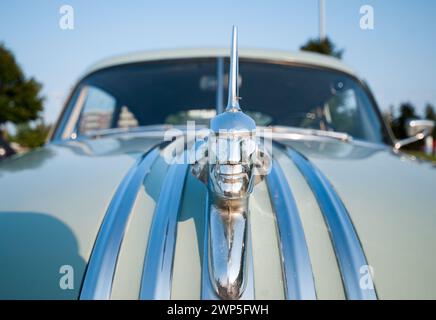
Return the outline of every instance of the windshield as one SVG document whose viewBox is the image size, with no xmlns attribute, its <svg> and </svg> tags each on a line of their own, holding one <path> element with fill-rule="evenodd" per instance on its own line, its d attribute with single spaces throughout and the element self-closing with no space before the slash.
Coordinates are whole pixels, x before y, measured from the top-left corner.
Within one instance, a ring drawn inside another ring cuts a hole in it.
<svg viewBox="0 0 436 320">
<path fill-rule="evenodd" d="M 130 64 L 107 68 L 93 73 L 84 79 L 79 85 L 70 103 L 80 110 L 75 126 L 78 135 L 86 135 L 100 130 L 165 124 L 172 125 L 185 125 L 187 120 L 195 120 L 196 124 L 207 125 L 210 119 L 216 115 L 216 109 L 221 110 L 226 102 L 227 81 L 228 75 L 222 70 L 227 70 L 228 59 L 190 59 Z M 331 131 L 344 132 L 355 138 L 375 142 L 382 142 L 384 129 L 371 100 L 358 81 L 344 73 L 320 68 L 278 64 L 240 59 L 239 93 L 241 107 L 261 126 L 284 126 Z"/>
</svg>

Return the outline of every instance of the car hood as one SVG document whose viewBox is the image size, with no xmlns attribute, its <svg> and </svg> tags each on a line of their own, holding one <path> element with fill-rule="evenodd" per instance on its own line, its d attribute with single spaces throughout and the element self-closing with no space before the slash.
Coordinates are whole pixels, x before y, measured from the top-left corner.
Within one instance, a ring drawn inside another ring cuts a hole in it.
<svg viewBox="0 0 436 320">
<path fill-rule="evenodd" d="M 134 139 L 129 141 L 127 146 L 123 145 L 124 140 L 106 139 L 92 143 L 70 142 L 63 144 L 50 144 L 40 149 L 4 160 L 0 164 L 0 263 L 2 267 L 0 273 L 0 298 L 6 299 L 51 298 L 77 298 L 79 293 L 86 266 L 107 207 L 119 183 L 138 157 L 152 145 L 153 141 L 141 141 L 141 146 L 137 148 Z M 60 290 L 61 266 L 71 266 L 74 271 L 74 284 L 72 289 Z"/>
<path fill-rule="evenodd" d="M 108 212 L 118 196 L 122 185 L 144 154 L 155 149 L 161 139 L 134 135 L 51 144 L 30 153 L 3 161 L 0 165 L 0 261 L 3 267 L 0 273 L 0 298 L 79 298 L 88 265 L 98 248 L 96 241 L 102 235 Z M 436 177 L 436 170 L 432 165 L 392 151 L 389 147 L 356 142 L 346 143 L 333 140 L 316 141 L 288 141 L 283 143 L 301 154 L 327 178 L 346 208 L 373 276 L 377 298 L 436 298 L 436 279 L 433 275 L 436 265 L 432 252 L 436 239 L 436 198 L 432 192 Z M 111 286 L 111 298 L 139 298 L 145 258 L 150 241 L 157 241 L 152 237 L 165 237 L 152 231 L 162 201 L 165 178 L 171 174 L 171 167 L 164 160 L 162 150 L 158 148 L 155 158 L 147 169 L 145 179 L 133 196 L 133 203 L 123 231 Z M 332 241 L 332 231 L 325 221 L 317 199 L 305 176 L 283 149 L 273 149 L 273 157 L 280 164 L 285 179 L 295 199 L 307 245 L 317 297 L 321 299 L 338 299 L 347 297 L 343 278 Z M 175 239 L 171 276 L 171 299 L 197 299 L 201 297 L 202 268 L 204 245 L 204 220 L 207 192 L 206 187 L 188 172 L 176 179 L 183 187 L 174 235 Z M 275 215 L 267 183 L 263 181 L 256 186 L 250 200 L 250 214 L 255 292 L 255 299 L 284 299 L 284 281 Z M 74 270 L 74 284 L 71 289 L 65 284 L 68 266 Z"/>
<path fill-rule="evenodd" d="M 436 165 L 422 161 L 402 153 L 394 153 L 390 147 L 340 143 L 305 143 L 293 143 L 294 147 L 306 155 L 315 166 L 320 169 L 331 183 L 346 207 L 361 243 L 368 262 L 372 269 L 377 296 L 382 299 L 408 299 L 413 298 L 432 299 L 436 298 L 436 278 L 431 274 L 436 267 L 436 258 L 431 253 L 436 242 L 435 228 L 436 224 L 436 200 L 434 192 L 434 186 L 436 182 Z"/>
</svg>

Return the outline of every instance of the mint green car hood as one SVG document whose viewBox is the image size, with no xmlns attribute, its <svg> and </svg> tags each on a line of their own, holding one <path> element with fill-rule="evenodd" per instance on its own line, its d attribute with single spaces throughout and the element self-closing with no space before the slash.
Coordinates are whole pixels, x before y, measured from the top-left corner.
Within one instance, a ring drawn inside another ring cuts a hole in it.
<svg viewBox="0 0 436 320">
<path fill-rule="evenodd" d="M 138 157 L 156 144 L 159 139 L 135 138 L 108 138 L 48 145 L 41 149 L 0 163 L 0 290 L 0 298 L 78 298 L 86 267 L 107 208 L 119 183 Z M 393 153 L 388 147 L 357 143 L 345 143 L 332 140 L 327 142 L 311 141 L 295 141 L 286 143 L 304 154 L 330 181 L 346 207 L 356 230 L 368 262 L 374 272 L 374 282 L 378 298 L 384 299 L 407 298 L 436 298 L 436 259 L 433 254 L 436 243 L 436 197 L 434 186 L 436 182 L 436 169 L 431 164 Z M 339 299 L 344 297 L 341 280 L 327 230 L 314 198 L 301 175 L 284 155 L 273 154 L 281 164 L 299 209 L 310 254 L 318 299 Z M 185 190 L 185 198 L 179 223 L 174 265 L 173 298 L 199 298 L 200 247 L 196 248 L 201 227 L 197 220 L 203 214 L 196 200 L 206 194 L 203 186 L 188 174 Z M 282 285 L 279 262 L 272 264 L 277 255 L 276 241 L 272 215 L 268 216 L 271 205 L 265 185 L 261 183 L 255 190 L 250 201 L 252 216 L 252 234 L 255 250 L 264 250 L 264 254 L 254 253 L 256 298 L 280 298 L 284 294 L 276 294 Z M 114 293 L 115 298 L 137 297 L 137 292 L 126 294 L 129 284 L 137 282 L 142 266 L 137 267 L 137 275 L 133 279 L 131 263 L 140 263 L 134 250 L 123 249 L 119 258 L 119 275 L 115 276 Z M 59 285 L 62 275 L 59 270 L 64 264 L 74 267 L 74 290 L 61 290 Z M 142 230 L 133 223 L 126 232 L 125 243 L 136 247 Z M 151 209 L 146 198 L 143 205 Z M 144 250 L 144 243 L 135 250 Z M 194 271 L 186 274 L 186 267 Z"/>
<path fill-rule="evenodd" d="M 336 143 L 294 144 L 305 155 L 328 177 L 347 208 L 358 234 L 368 261 L 374 272 L 373 276 L 378 298 L 385 299 L 436 299 L 436 277 L 433 272 L 436 268 L 436 257 L 433 253 L 436 246 L 436 165 L 418 160 L 404 154 L 395 154 L 392 149 L 367 145 L 361 146 Z"/>
<path fill-rule="evenodd" d="M 77 298 L 87 262 L 90 256 L 96 236 L 108 205 L 120 181 L 139 156 L 150 147 L 152 143 L 141 141 L 139 147 L 130 142 L 127 147 L 114 138 L 93 142 L 92 145 L 73 142 L 62 145 L 50 144 L 38 150 L 0 162 L 0 299 L 54 298 L 59 299 Z M 70 290 L 61 290 L 59 285 L 62 275 L 59 270 L 66 264 L 74 269 L 74 288 Z"/>
</svg>

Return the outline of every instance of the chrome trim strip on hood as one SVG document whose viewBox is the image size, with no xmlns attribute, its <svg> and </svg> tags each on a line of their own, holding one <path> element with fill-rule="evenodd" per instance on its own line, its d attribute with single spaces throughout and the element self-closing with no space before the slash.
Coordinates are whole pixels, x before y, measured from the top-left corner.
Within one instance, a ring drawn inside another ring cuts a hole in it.
<svg viewBox="0 0 436 320">
<path fill-rule="evenodd" d="M 346 208 L 338 195 L 328 180 L 320 170 L 314 166 L 311 162 L 298 152 L 290 148 L 286 148 L 287 155 L 291 158 L 305 178 L 316 198 L 328 227 L 340 270 L 347 299 L 358 300 L 375 300 L 377 297 L 374 287 L 370 288 L 362 288 L 360 285 L 360 279 L 362 275 L 360 272 L 361 267 L 368 265 L 364 252 Z M 282 145 L 282 149 L 286 146 Z"/>
<path fill-rule="evenodd" d="M 141 282 L 140 299 L 147 300 L 151 299 L 168 300 L 171 298 L 171 286 L 175 248 L 177 232 L 177 222 L 182 200 L 185 181 L 188 168 L 188 164 L 172 164 L 165 177 L 155 211 L 148 241 L 146 255 L 144 261 L 143 273 Z"/>
<path fill-rule="evenodd" d="M 89 261 L 80 295 L 80 300 L 106 300 L 110 298 L 112 286 L 117 260 L 126 226 L 130 216 L 138 191 L 146 176 L 150 171 L 151 167 L 159 155 L 159 149 L 154 147 L 139 159 L 122 180 L 115 193 L 107 210 L 101 226 L 93 249 Z"/>
<path fill-rule="evenodd" d="M 209 192 L 207 192 L 206 197 L 204 215 L 204 229 L 203 250 L 201 274 L 201 300 L 217 300 L 220 298 L 216 294 L 212 283 L 210 278 L 209 263 L 209 211 L 210 207 Z"/>
<path fill-rule="evenodd" d="M 281 168 L 278 162 L 274 159 L 271 171 L 266 177 L 271 200 L 273 205 L 276 217 L 276 224 L 280 239 L 280 247 L 285 293 L 285 298 L 295 300 L 312 300 L 316 299 L 316 294 L 311 263 L 303 228 L 301 223 L 298 210 L 294 198 Z"/>
</svg>

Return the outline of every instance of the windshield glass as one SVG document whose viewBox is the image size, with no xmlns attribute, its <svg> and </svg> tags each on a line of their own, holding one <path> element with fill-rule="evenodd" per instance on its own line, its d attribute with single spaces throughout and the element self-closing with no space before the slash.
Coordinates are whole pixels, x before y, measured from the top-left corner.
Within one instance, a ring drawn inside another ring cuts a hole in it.
<svg viewBox="0 0 436 320">
<path fill-rule="evenodd" d="M 216 115 L 217 104 L 226 102 L 228 73 L 219 74 L 220 70 L 228 70 L 226 59 L 223 68 L 218 68 L 217 59 L 191 59 L 130 64 L 107 68 L 93 73 L 84 79 L 77 88 L 71 103 L 81 110 L 75 129 L 79 135 L 94 133 L 99 130 L 164 124 L 173 125 L 185 125 L 187 120 L 195 120 L 196 124 L 207 125 L 210 119 Z M 239 71 L 240 77 L 239 86 L 240 103 L 244 111 L 250 115 L 261 126 L 284 126 L 342 132 L 347 133 L 355 138 L 375 142 L 382 142 L 384 129 L 370 98 L 360 84 L 352 77 L 340 72 L 320 68 L 275 64 L 241 59 Z M 221 85 L 218 79 L 223 79 Z"/>
</svg>

